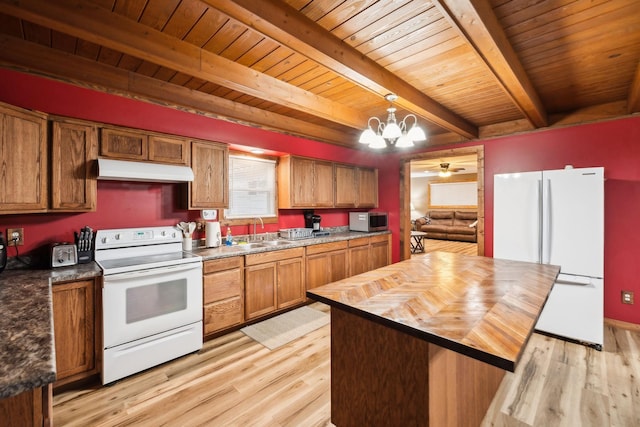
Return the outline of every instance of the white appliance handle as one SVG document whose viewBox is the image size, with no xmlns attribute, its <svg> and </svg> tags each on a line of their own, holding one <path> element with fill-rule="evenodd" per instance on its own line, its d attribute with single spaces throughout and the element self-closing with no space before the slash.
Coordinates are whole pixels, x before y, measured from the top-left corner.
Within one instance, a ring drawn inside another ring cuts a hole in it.
<svg viewBox="0 0 640 427">
<path fill-rule="evenodd" d="M 177 337 L 188 335 L 193 333 L 193 328 L 189 328 L 189 329 L 171 333 L 165 335 L 158 338 L 143 340 L 139 340 L 130 344 L 130 345 L 123 346 L 117 350 L 117 354 L 122 355 L 139 351 L 144 349 L 150 347 L 156 346 L 161 343 L 174 340 Z"/>
<path fill-rule="evenodd" d="M 193 270 L 202 268 L 202 262 L 190 263 L 156 268 L 133 271 L 104 276 L 104 282 L 114 282 L 118 281 L 129 280 L 133 278 L 148 277 L 148 276 L 161 275 L 168 273 Z"/>
<path fill-rule="evenodd" d="M 551 179 L 545 179 L 546 189 L 546 196 L 544 201 L 544 205 L 546 209 L 546 220 L 544 233 L 544 237 L 545 237 L 542 241 L 543 248 L 542 252 L 543 256 L 542 263 L 545 264 L 550 264 L 551 255 L 550 253 L 552 245 L 552 231 L 553 227 L 552 220 L 552 212 L 551 183 Z"/>
<path fill-rule="evenodd" d="M 538 180 L 537 192 L 538 200 L 538 250 L 536 263 L 541 263 L 542 261 L 543 247 L 542 249 L 543 239 L 543 205 L 544 207 L 543 198 L 543 184 L 542 180 Z"/>
<path fill-rule="evenodd" d="M 556 279 L 556 283 L 575 285 L 592 285 L 592 280 L 590 277 L 570 275 L 560 273 Z"/>
</svg>

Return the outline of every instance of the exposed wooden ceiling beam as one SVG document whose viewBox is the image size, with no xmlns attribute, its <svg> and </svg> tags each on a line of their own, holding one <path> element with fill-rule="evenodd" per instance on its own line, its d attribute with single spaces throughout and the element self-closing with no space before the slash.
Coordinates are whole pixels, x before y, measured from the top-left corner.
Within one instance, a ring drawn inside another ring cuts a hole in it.
<svg viewBox="0 0 640 427">
<path fill-rule="evenodd" d="M 640 65 L 639 63 L 635 73 L 634 78 L 630 87 L 629 94 L 627 101 L 627 110 L 629 114 L 640 112 Z"/>
<path fill-rule="evenodd" d="M 207 4 L 276 41 L 326 67 L 364 88 L 383 96 L 391 92 L 399 96 L 396 104 L 444 128 L 468 138 L 478 137 L 478 128 L 449 110 L 372 60 L 367 57 L 285 3 L 265 1 L 245 0 L 202 0 Z"/>
<path fill-rule="evenodd" d="M 360 130 L 367 121 L 368 116 L 357 110 L 329 100 L 262 73 L 257 72 L 227 59 L 143 25 L 117 15 L 88 2 L 77 0 L 57 0 L 53 2 L 46 0 L 0 0 L 4 12 L 23 19 L 151 62 L 265 100 L 272 102 Z"/>
<path fill-rule="evenodd" d="M 450 22 L 474 48 L 493 73 L 517 106 L 535 127 L 544 127 L 548 125 L 547 113 L 538 95 L 499 22 L 487 0 L 433 0 L 436 5 Z"/>
<path fill-rule="evenodd" d="M 215 118 L 239 123 L 344 146 L 352 147 L 352 142 L 341 132 L 249 106 L 166 82 L 137 74 L 80 57 L 8 36 L 0 35 L 0 64 L 30 72 L 36 72 L 62 81 L 133 98 L 145 100 L 168 107 L 187 111 Z M 286 128 L 279 126 L 286 123 Z"/>
</svg>

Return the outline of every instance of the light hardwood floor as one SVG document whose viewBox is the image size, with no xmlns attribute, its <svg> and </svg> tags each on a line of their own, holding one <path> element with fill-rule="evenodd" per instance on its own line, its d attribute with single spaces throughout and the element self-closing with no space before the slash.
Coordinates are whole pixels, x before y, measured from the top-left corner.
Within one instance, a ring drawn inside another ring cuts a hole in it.
<svg viewBox="0 0 640 427">
<path fill-rule="evenodd" d="M 477 244 L 475 243 L 443 240 L 431 239 L 424 239 L 423 241 L 426 253 L 437 251 L 460 253 L 468 255 L 477 255 Z M 412 254 L 412 257 L 424 255 L 420 253 Z"/>
<path fill-rule="evenodd" d="M 330 426 L 330 326 L 325 326 L 283 347 L 270 351 L 238 331 L 207 342 L 201 351 L 128 378 L 108 387 L 97 387 L 61 393 L 54 396 L 54 426 Z M 507 373 L 481 426 L 531 426 L 640 426 L 640 329 L 628 330 L 606 324 L 604 350 L 600 352 L 587 347 L 534 333 L 515 373 Z M 327 311 L 329 307 L 315 302 L 312 307 Z"/>
</svg>

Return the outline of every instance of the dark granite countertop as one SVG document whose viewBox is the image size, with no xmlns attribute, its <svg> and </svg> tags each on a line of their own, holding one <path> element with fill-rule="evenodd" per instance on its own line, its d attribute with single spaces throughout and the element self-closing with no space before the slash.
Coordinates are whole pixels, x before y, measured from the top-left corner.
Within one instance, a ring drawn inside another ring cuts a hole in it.
<svg viewBox="0 0 640 427">
<path fill-rule="evenodd" d="M 207 260 L 251 254 L 276 250 L 280 250 L 313 245 L 318 244 L 335 242 L 379 235 L 390 234 L 390 231 L 370 232 L 342 231 L 344 232 L 332 232 L 330 235 L 296 240 L 278 239 L 281 244 L 284 240 L 286 244 L 271 245 L 259 246 L 257 247 L 251 244 L 244 245 L 242 244 L 235 244 L 232 246 L 222 246 L 214 248 L 200 247 L 194 247 L 191 253 L 201 256 L 205 261 Z M 254 243 L 261 243 L 259 241 Z"/>
<path fill-rule="evenodd" d="M 0 274 L 0 398 L 6 398 L 54 382 L 56 378 L 55 353 L 53 328 L 51 284 L 101 276 L 101 269 L 94 262 L 75 266 L 44 270 L 6 270 Z"/>
</svg>

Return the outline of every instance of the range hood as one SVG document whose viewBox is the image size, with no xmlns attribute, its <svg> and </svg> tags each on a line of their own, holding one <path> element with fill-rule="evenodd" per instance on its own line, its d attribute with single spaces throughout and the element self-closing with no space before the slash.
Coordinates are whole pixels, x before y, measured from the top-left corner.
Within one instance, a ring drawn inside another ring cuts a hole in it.
<svg viewBox="0 0 640 427">
<path fill-rule="evenodd" d="M 98 179 L 107 180 L 133 181 L 156 182 L 189 182 L 194 180 L 194 175 L 192 170 L 189 166 L 185 166 L 162 164 L 115 160 L 100 158 L 98 160 Z"/>
</svg>

